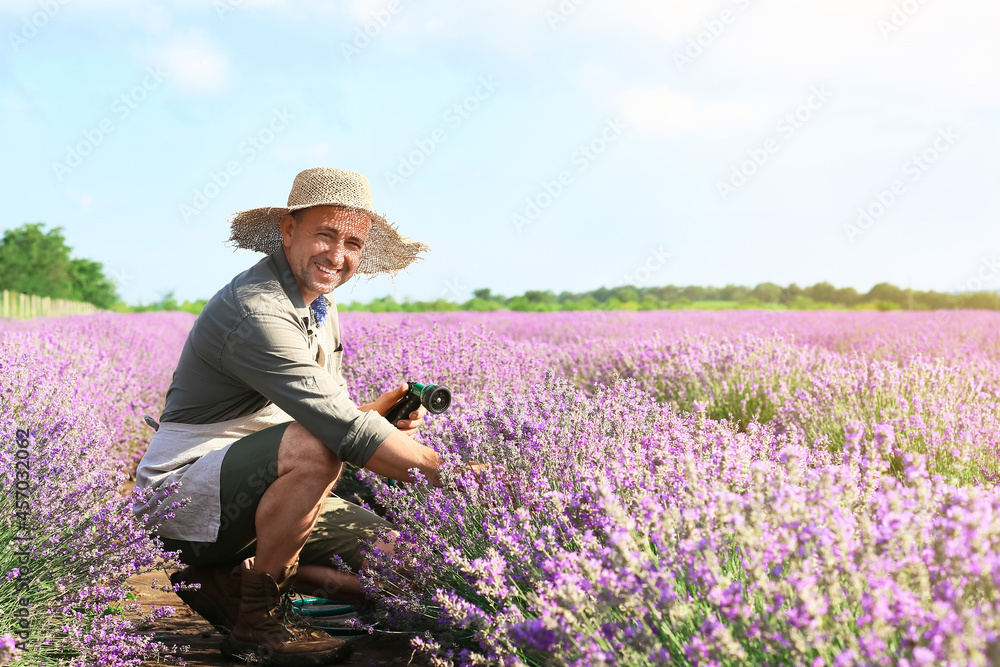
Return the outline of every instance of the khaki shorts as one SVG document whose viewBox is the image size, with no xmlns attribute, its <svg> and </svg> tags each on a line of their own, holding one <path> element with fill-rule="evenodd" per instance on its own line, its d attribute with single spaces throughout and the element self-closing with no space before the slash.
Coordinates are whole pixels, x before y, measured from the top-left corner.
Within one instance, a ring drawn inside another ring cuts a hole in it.
<svg viewBox="0 0 1000 667">
<path fill-rule="evenodd" d="M 231 445 L 223 459 L 220 476 L 221 524 L 216 542 L 195 542 L 161 538 L 167 551 L 181 551 L 179 559 L 185 564 L 206 567 L 226 567 L 235 566 L 256 553 L 255 515 L 257 507 L 264 492 L 277 478 L 278 449 L 285 430 L 292 421 L 266 428 L 242 438 Z M 332 565 L 332 556 L 338 556 L 357 573 L 363 562 L 362 547 L 368 542 L 384 536 L 392 526 L 376 514 L 331 494 L 325 501 L 316 525 L 300 553 L 299 565 Z"/>
</svg>

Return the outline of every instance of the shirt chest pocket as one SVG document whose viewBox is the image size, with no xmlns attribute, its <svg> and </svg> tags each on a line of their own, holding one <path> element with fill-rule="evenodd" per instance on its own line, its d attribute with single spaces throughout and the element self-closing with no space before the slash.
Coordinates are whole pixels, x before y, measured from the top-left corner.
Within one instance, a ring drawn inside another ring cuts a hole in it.
<svg viewBox="0 0 1000 667">
<path fill-rule="evenodd" d="M 331 354 L 329 369 L 336 377 L 340 377 L 342 373 L 343 344 L 339 344 L 335 350 Z"/>
<path fill-rule="evenodd" d="M 343 353 L 343 345 L 339 344 L 328 356 L 322 345 L 318 345 L 316 363 L 320 366 L 325 368 L 333 374 L 339 374 L 341 371 L 341 364 Z"/>
</svg>

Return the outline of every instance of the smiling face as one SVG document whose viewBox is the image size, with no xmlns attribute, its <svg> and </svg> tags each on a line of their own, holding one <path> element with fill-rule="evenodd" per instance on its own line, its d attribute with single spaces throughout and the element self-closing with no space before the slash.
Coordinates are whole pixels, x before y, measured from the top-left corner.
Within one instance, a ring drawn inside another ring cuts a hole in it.
<svg viewBox="0 0 1000 667">
<path fill-rule="evenodd" d="M 336 206 L 318 205 L 286 215 L 279 221 L 285 255 L 307 305 L 321 294 L 329 293 L 352 277 L 359 264 L 362 249 L 371 228 L 371 218 L 366 214 Z"/>
</svg>

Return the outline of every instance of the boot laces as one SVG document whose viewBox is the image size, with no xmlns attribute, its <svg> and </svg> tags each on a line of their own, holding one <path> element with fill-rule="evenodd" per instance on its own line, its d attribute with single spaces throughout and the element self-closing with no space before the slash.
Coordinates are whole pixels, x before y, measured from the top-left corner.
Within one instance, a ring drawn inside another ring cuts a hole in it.
<svg viewBox="0 0 1000 667">
<path fill-rule="evenodd" d="M 318 629 L 297 611 L 293 603 L 294 591 L 290 591 L 282 596 L 280 612 L 282 625 L 298 640 L 327 640 L 331 637 L 326 633 Z"/>
</svg>

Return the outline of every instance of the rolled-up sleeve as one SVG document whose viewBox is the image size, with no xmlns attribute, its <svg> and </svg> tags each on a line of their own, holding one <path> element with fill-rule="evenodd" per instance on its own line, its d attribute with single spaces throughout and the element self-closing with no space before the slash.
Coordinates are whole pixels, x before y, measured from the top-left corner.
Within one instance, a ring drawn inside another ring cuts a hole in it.
<svg viewBox="0 0 1000 667">
<path fill-rule="evenodd" d="M 312 359 L 303 339 L 303 332 L 291 318 L 280 314 L 251 314 L 246 316 L 223 346 L 220 362 L 223 370 L 242 381 L 274 403 L 329 447 L 341 460 L 363 466 L 395 428 L 375 411 L 361 412 L 348 395 L 345 383 L 337 368 L 332 373 Z"/>
</svg>

